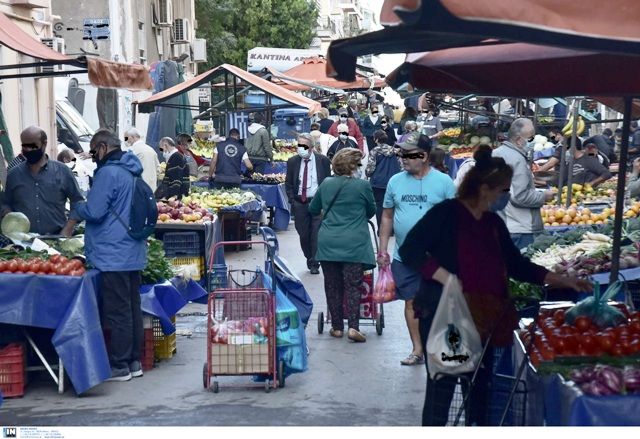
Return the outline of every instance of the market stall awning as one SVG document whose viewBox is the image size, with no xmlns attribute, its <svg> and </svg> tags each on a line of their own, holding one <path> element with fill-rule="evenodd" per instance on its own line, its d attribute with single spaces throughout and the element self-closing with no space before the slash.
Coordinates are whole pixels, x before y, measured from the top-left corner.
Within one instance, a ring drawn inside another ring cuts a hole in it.
<svg viewBox="0 0 640 439">
<path fill-rule="evenodd" d="M 0 66 L 0 70 L 10 70 L 59 65 L 68 65 L 77 67 L 77 70 L 24 73 L 0 73 L 0 79 L 5 79 L 25 77 L 40 77 L 62 75 L 67 75 L 73 73 L 89 73 L 89 78 L 92 84 L 98 87 L 111 88 L 127 88 L 133 90 L 147 90 L 153 87 L 147 66 L 118 63 L 96 58 L 88 58 L 84 56 L 76 57 L 71 57 L 55 51 L 24 31 L 4 13 L 0 13 L 0 44 L 22 54 L 40 60 L 35 62 Z"/>
<path fill-rule="evenodd" d="M 327 62 L 325 58 L 317 56 L 313 57 L 305 58 L 301 64 L 282 73 L 285 79 L 299 80 L 322 86 L 346 90 L 380 89 L 386 86 L 385 82 L 382 78 L 376 77 L 369 77 L 356 73 L 354 81 L 340 81 L 326 75 L 326 66 Z"/>
<path fill-rule="evenodd" d="M 640 56 L 640 3 L 636 0 L 611 0 L 604 5 L 600 0 L 565 0 L 561 2 L 549 0 L 418 0 L 385 0 L 381 13 L 381 22 L 386 29 L 332 42 L 328 50 L 329 63 L 327 67 L 328 74 L 342 80 L 350 80 L 354 78 L 356 57 L 374 53 L 405 53 L 430 51 L 463 46 L 477 46 L 488 39 L 495 38 L 505 41 L 526 41 L 530 43 Z"/>
<path fill-rule="evenodd" d="M 201 74 L 188 81 L 176 85 L 139 102 L 133 102 L 139 106 L 140 112 L 147 113 L 153 112 L 155 106 L 165 101 L 201 85 L 209 82 L 226 72 L 255 87 L 267 93 L 293 105 L 302 107 L 307 109 L 310 115 L 319 111 L 321 107 L 319 103 L 255 75 L 232 65 L 226 64 L 222 65 Z"/>
<path fill-rule="evenodd" d="M 640 68 L 640 57 L 588 51 L 582 51 L 522 43 L 509 43 L 484 46 L 454 48 L 418 54 L 408 54 L 405 63 L 388 75 L 386 79 L 389 84 L 396 87 L 408 82 L 415 87 L 437 92 L 468 94 L 472 93 L 490 96 L 539 97 L 562 96 L 620 96 L 640 94 L 640 82 L 637 75 Z"/>
</svg>

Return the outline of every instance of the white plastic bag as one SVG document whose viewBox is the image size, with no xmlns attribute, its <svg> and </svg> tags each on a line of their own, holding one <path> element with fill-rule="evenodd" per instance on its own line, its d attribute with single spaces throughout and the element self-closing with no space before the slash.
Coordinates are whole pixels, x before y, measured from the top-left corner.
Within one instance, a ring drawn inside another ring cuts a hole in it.
<svg viewBox="0 0 640 439">
<path fill-rule="evenodd" d="M 482 352 L 482 345 L 480 336 L 477 330 L 463 294 L 461 285 L 456 275 L 450 275 L 445 284 L 430 330 L 426 346 L 427 353 L 426 357 L 429 374 L 432 379 L 439 373 L 454 374 L 460 374 L 474 371 L 480 360 Z"/>
</svg>

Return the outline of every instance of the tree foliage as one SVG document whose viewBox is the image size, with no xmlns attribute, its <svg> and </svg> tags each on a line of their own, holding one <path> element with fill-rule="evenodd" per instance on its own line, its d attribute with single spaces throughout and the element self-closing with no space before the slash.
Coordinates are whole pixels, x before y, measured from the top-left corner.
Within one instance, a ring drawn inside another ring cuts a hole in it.
<svg viewBox="0 0 640 439">
<path fill-rule="evenodd" d="M 247 52 L 254 47 L 279 47 L 297 49 L 307 49 L 315 35 L 318 13 L 315 2 L 304 0 L 195 0 L 195 11 L 198 24 L 196 36 L 207 40 L 207 63 L 198 69 L 204 71 L 224 63 L 232 64 L 244 69 L 246 68 Z"/>
</svg>

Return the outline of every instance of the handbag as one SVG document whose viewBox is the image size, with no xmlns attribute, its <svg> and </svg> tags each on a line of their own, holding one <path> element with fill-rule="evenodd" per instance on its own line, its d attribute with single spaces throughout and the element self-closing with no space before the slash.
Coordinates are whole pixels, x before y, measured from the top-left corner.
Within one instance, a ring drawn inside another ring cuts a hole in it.
<svg viewBox="0 0 640 439">
<path fill-rule="evenodd" d="M 426 348 L 427 369 L 432 380 L 439 374 L 460 374 L 473 372 L 480 363 L 482 355 L 482 346 L 481 339 L 463 294 L 461 285 L 456 275 L 450 275 L 445 284 L 429 333 Z"/>
</svg>

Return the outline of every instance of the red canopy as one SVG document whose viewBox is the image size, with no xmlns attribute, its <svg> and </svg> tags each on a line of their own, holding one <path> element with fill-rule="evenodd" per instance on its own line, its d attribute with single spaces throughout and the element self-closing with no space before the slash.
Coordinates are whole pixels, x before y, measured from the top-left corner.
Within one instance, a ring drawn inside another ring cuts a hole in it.
<svg viewBox="0 0 640 439">
<path fill-rule="evenodd" d="M 386 85 L 385 81 L 380 78 L 369 78 L 357 73 L 355 75 L 355 80 L 350 82 L 340 81 L 326 75 L 326 58 L 317 56 L 304 59 L 302 64 L 292 68 L 283 73 L 283 79 L 291 78 L 322 86 L 346 90 L 375 88 L 378 89 L 382 88 Z"/>
</svg>

